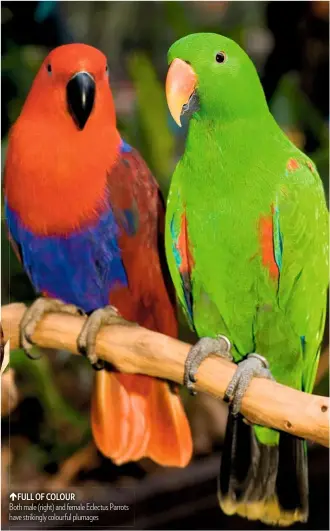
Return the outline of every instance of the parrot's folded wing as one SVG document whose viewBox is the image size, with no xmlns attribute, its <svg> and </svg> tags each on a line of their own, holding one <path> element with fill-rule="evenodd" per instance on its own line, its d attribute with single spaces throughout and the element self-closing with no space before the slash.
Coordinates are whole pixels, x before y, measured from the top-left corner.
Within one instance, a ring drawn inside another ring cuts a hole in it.
<svg viewBox="0 0 330 531">
<path fill-rule="evenodd" d="M 112 208 L 118 224 L 123 230 L 120 236 L 131 238 L 138 236 L 145 238 L 150 238 L 157 225 L 150 217 L 156 211 L 152 207 L 157 200 L 157 194 L 158 186 L 147 165 L 137 151 L 125 144 L 125 149 L 122 148 L 116 163 L 109 172 L 107 182 L 111 207 Z"/>
<path fill-rule="evenodd" d="M 322 183 L 312 163 L 307 158 L 296 163 L 287 186 L 284 178 L 278 194 L 276 207 L 274 211 L 274 229 L 275 255 L 279 249 L 275 247 L 279 237 L 275 234 L 276 226 L 281 235 L 281 263 L 279 279 L 279 290 L 278 294 L 280 307 L 286 308 L 287 317 L 301 340 L 304 358 L 303 383 L 303 391 L 312 392 L 318 361 L 319 351 L 324 329 L 327 285 L 328 281 L 328 247 L 324 242 L 328 240 L 328 216 Z"/>
<path fill-rule="evenodd" d="M 162 286 L 158 285 L 160 277 L 164 282 L 167 294 L 174 309 L 175 305 L 175 292 L 170 277 L 165 255 L 164 235 L 165 215 L 165 207 L 158 185 L 146 163 L 135 149 L 123 143 L 117 162 L 108 175 L 108 185 L 110 204 L 119 228 L 119 234 L 118 241 L 124 266 L 133 288 L 142 289 L 143 282 L 143 304 L 152 309 L 150 320 L 144 325 L 173 337 L 177 336 L 177 325 L 172 312 L 168 312 L 168 306 L 163 303 L 164 292 Z M 125 298 L 123 291 L 116 293 L 112 291 L 112 303 L 116 305 L 117 297 Z M 131 313 L 127 308 L 127 317 Z M 150 261 L 154 262 L 150 268 Z"/>
<path fill-rule="evenodd" d="M 176 290 L 177 295 L 185 314 L 187 320 L 192 330 L 194 330 L 193 315 L 193 300 L 192 277 L 194 264 L 192 256 L 188 233 L 187 221 L 184 206 L 181 201 L 179 193 L 172 192 L 171 202 L 172 202 L 171 214 L 166 214 L 172 216 L 167 221 L 166 243 L 167 251 L 167 258 L 172 277 Z"/>
</svg>

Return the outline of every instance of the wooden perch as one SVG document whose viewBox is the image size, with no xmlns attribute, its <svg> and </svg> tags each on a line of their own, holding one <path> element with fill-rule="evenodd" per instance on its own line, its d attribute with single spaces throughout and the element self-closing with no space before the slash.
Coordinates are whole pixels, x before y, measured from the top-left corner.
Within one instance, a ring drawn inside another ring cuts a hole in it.
<svg viewBox="0 0 330 531">
<path fill-rule="evenodd" d="M 251 383 L 242 402 L 242 413 L 250 422 L 282 430 L 329 447 L 329 398 L 307 394 L 265 379 L 255 378 Z M 103 328 L 98 335 L 97 350 L 98 356 L 109 362 L 123 373 L 139 373 L 174 381 L 181 384 L 183 380 L 184 364 L 190 345 L 155 332 L 139 327 L 112 326 Z M 77 355 L 76 340 L 84 321 L 84 317 L 74 317 L 61 314 L 47 314 L 39 324 L 33 337 L 35 344 L 46 348 L 65 349 Z M 234 364 L 215 356 L 205 359 L 198 372 L 197 391 L 205 392 L 222 399 L 235 370 Z M 10 338 L 10 349 L 19 347 L 19 323 L 26 308 L 25 305 L 17 303 L 1 307 L 1 319 L 6 341 Z"/>
</svg>

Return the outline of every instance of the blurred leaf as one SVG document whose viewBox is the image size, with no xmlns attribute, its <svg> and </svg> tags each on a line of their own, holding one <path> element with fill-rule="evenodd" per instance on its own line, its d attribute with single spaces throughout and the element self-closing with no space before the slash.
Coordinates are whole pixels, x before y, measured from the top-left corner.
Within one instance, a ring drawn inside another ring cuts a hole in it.
<svg viewBox="0 0 330 531">
<path fill-rule="evenodd" d="M 129 60 L 128 65 L 128 69 L 137 93 L 138 109 L 138 121 L 142 137 L 141 148 L 141 153 L 148 162 L 158 181 L 164 193 L 168 189 L 170 172 L 174 154 L 174 139 L 168 127 L 168 110 L 163 86 L 157 78 L 155 70 L 147 56 L 143 53 L 136 53 Z"/>
<path fill-rule="evenodd" d="M 11 42 L 8 47 L 9 51 L 6 55 L 2 57 L 2 77 L 7 76 L 14 82 L 17 92 L 16 96 L 11 101 L 9 104 L 9 117 L 12 124 L 15 121 L 19 114 L 22 106 L 36 74 L 47 52 L 46 48 L 39 46 L 27 46 L 21 47 Z"/>
<path fill-rule="evenodd" d="M 44 408 L 46 416 L 49 420 L 49 423 L 59 427 L 64 423 L 78 428 L 83 434 L 88 428 L 88 419 L 72 408 L 63 398 L 59 392 L 54 382 L 50 363 L 46 355 L 42 356 L 39 360 L 35 361 L 30 360 L 22 350 L 13 350 L 10 355 L 10 367 L 14 368 L 18 374 L 24 374 L 24 378 L 28 380 L 29 386 Z"/>
<path fill-rule="evenodd" d="M 8 138 L 6 138 L 2 140 L 1 145 L 1 171 L 3 172 L 5 161 L 8 144 Z"/>
<path fill-rule="evenodd" d="M 329 146 L 329 133 L 328 126 L 325 122 L 320 114 L 303 91 L 300 89 L 298 76 L 291 71 L 288 75 L 283 76 L 273 97 L 271 102 L 270 109 L 280 126 L 285 130 L 290 130 L 294 129 L 303 130 L 310 130 L 319 143 L 320 147 L 315 153 L 308 153 L 316 165 L 323 182 L 325 189 L 327 195 L 328 193 Z"/>
<path fill-rule="evenodd" d="M 283 76 L 273 97 L 271 103 L 271 109 L 275 117 L 282 126 L 290 126 L 294 125 L 298 126 L 303 124 L 309 126 L 311 130 L 320 143 L 328 146 L 329 138 L 329 133 L 328 128 L 320 114 L 300 88 L 297 75 L 291 72 Z"/>
<path fill-rule="evenodd" d="M 188 20 L 187 13 L 186 14 L 187 8 L 184 3 L 175 1 L 169 2 L 163 2 L 163 7 L 165 15 L 166 20 L 168 24 L 171 28 L 173 32 L 174 36 L 174 41 L 184 36 L 194 32 L 196 29 L 193 23 Z M 188 5 L 188 9 L 189 11 L 189 3 Z"/>
<path fill-rule="evenodd" d="M 320 382 L 317 384 L 313 391 L 313 394 L 324 396 L 329 396 L 330 389 L 329 388 L 329 372 L 327 371 L 324 375 Z"/>
</svg>

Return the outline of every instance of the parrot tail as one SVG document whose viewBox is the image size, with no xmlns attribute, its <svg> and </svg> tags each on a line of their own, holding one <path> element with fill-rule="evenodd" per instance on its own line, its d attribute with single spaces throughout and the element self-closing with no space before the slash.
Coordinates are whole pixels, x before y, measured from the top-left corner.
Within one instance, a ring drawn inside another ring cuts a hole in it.
<svg viewBox="0 0 330 531">
<path fill-rule="evenodd" d="M 241 416 L 235 417 L 229 414 L 221 462 L 218 489 L 218 497 L 221 508 L 225 514 L 231 515 L 235 513 L 251 520 L 259 520 L 268 525 L 289 526 L 297 521 L 306 522 L 308 517 L 308 478 L 307 451 L 305 445 L 305 441 L 284 432 L 280 432 L 279 445 L 269 445 L 261 444 L 257 439 L 253 427 L 245 422 Z"/>
<path fill-rule="evenodd" d="M 95 373 L 95 384 L 91 406 L 91 421 L 93 434 L 95 442 L 100 451 L 118 465 L 148 457 L 163 466 L 180 467 L 185 467 L 191 459 L 192 453 L 192 441 L 190 429 L 179 395 L 171 389 L 166 382 L 148 376 L 123 374 L 103 370 Z"/>
</svg>

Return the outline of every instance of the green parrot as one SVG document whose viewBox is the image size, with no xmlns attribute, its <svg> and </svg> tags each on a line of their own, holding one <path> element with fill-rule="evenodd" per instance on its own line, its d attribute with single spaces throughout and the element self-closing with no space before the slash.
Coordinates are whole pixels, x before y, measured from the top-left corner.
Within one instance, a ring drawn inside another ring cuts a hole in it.
<svg viewBox="0 0 330 531">
<path fill-rule="evenodd" d="M 308 519 L 308 487 L 307 454 L 305 442 L 297 437 L 265 427 L 247 424 L 239 412 L 243 396 L 253 376 L 272 378 L 281 384 L 312 393 L 324 328 L 328 280 L 328 213 L 322 184 L 313 162 L 290 142 L 270 113 L 258 75 L 248 55 L 232 40 L 216 34 L 201 33 L 186 36 L 173 44 L 168 53 L 169 70 L 166 81 L 166 95 L 171 114 L 179 125 L 181 116 L 186 113 L 190 118 L 185 151 L 174 172 L 169 193 L 166 220 L 166 253 L 172 278 L 189 323 L 200 339 L 190 351 L 185 364 L 185 383 L 192 391 L 200 363 L 212 353 L 232 359 L 239 365 L 226 391 L 226 400 L 231 404 L 219 474 L 218 495 L 221 508 L 227 514 L 236 514 L 269 524 L 286 526 Z"/>
</svg>

